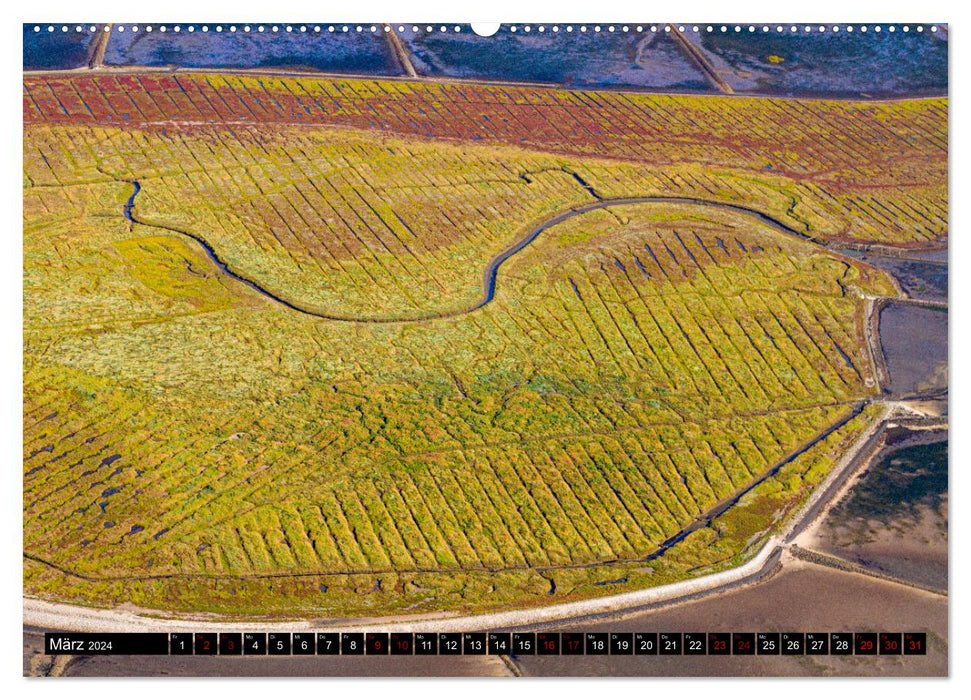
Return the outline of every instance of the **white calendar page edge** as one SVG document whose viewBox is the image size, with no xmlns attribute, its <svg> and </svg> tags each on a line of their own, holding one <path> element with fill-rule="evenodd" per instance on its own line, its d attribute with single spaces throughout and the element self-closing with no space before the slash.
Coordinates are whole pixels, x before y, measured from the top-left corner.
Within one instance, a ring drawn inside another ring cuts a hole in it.
<svg viewBox="0 0 971 700">
<path fill-rule="evenodd" d="M 732 698 L 754 695 L 798 700 L 879 694 L 880 699 L 966 697 L 971 672 L 966 661 L 971 646 L 960 638 L 969 632 L 967 600 L 960 593 L 950 600 L 950 680 L 886 679 L 533 679 L 518 683 L 491 679 L 178 679 L 93 679 L 53 682 L 22 678 L 21 621 L 22 573 L 22 485 L 19 470 L 22 442 L 22 199 L 21 195 L 22 69 L 21 25 L 27 21 L 222 22 L 242 20 L 356 22 L 488 22 L 601 23 L 620 21 L 758 23 L 940 22 L 949 24 L 950 102 L 951 123 L 971 124 L 965 114 L 969 69 L 962 41 L 969 10 L 941 0 L 857 4 L 839 0 L 816 0 L 810 3 L 700 0 L 668 4 L 605 0 L 585 4 L 548 0 L 497 0 L 394 2 L 387 0 L 334 4 L 279 0 L 264 4 L 172 0 L 156 3 L 135 3 L 112 0 L 85 3 L 49 0 L 43 3 L 9 3 L 3 10 L 8 37 L 3 46 L 4 145 L 8 151 L 3 170 L 6 225 L 2 275 L 3 362 L 2 425 L 5 473 L 2 484 L 3 550 L 3 629 L 0 665 L 13 697 L 85 699 L 137 693 L 140 700 L 155 700 L 189 692 L 192 696 L 222 692 L 215 684 L 229 680 L 234 698 L 274 698 L 281 690 L 295 698 L 389 697 L 456 698 L 478 700 L 501 694 L 505 700 L 528 698 L 612 700 L 664 695 L 673 698 Z M 952 555 L 968 548 L 968 520 L 962 516 L 969 480 L 965 466 L 971 459 L 969 408 L 970 372 L 957 363 L 951 364 L 951 405 L 950 538 Z M 950 243 L 953 261 L 971 267 L 971 233 L 963 230 L 971 218 L 960 194 L 968 192 L 969 139 L 960 130 L 950 130 Z M 951 354 L 961 358 L 970 332 L 968 278 L 952 274 Z M 951 557 L 951 591 L 959 591 L 967 583 L 970 555 Z"/>
</svg>

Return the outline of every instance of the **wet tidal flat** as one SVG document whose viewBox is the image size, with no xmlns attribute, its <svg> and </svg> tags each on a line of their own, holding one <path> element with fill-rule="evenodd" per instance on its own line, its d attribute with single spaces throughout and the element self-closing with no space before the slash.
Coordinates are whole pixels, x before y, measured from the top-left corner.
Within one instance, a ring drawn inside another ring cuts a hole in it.
<svg viewBox="0 0 971 700">
<path fill-rule="evenodd" d="M 620 621 L 560 628 L 564 631 L 665 631 L 678 632 L 727 631 L 776 632 L 799 631 L 927 631 L 928 656 L 867 657 L 847 656 L 628 656 L 514 657 L 514 662 L 524 676 L 939 676 L 947 674 L 947 598 L 898 585 L 802 562 L 787 562 L 781 571 L 762 583 L 700 600 L 626 617 Z"/>
<path fill-rule="evenodd" d="M 573 87 L 616 87 L 695 92 L 711 91 L 704 75 L 671 37 L 663 33 L 575 33 L 571 35 L 514 33 L 505 28 L 492 38 L 484 39 L 471 33 L 406 33 L 402 36 L 419 75 L 563 84 Z"/>
<path fill-rule="evenodd" d="M 946 93 L 948 85 L 947 66 L 948 41 L 945 31 L 930 31 L 930 26 L 918 31 L 873 32 L 851 31 L 817 33 L 793 32 L 787 27 L 785 32 L 706 32 L 688 35 L 722 78 L 738 92 L 798 96 L 834 96 L 891 97 Z"/>
<path fill-rule="evenodd" d="M 23 70 L 51 70 L 72 69 L 86 66 L 91 57 L 96 36 L 88 31 L 77 32 L 73 26 L 66 32 L 61 31 L 61 25 L 56 26 L 52 32 L 48 29 L 54 25 L 43 25 L 40 31 L 34 32 L 34 25 L 23 25 Z"/>
<path fill-rule="evenodd" d="M 389 45 L 383 34 L 369 33 L 270 32 L 268 27 L 266 32 L 203 33 L 201 25 L 182 25 L 182 32 L 129 32 L 112 34 L 105 56 L 106 64 L 114 66 L 175 66 L 205 68 L 262 68 L 312 70 L 327 72 L 384 75 L 400 75 L 401 71 L 394 59 Z"/>
<path fill-rule="evenodd" d="M 924 432 L 897 429 L 888 435 L 888 444 L 845 498 L 833 508 L 816 533 L 813 547 L 868 569 L 937 590 L 946 590 L 948 583 L 948 444 L 946 431 Z"/>
<path fill-rule="evenodd" d="M 948 315 L 946 309 L 929 308 L 904 304 L 890 303 L 880 312 L 880 337 L 891 380 L 888 389 L 895 394 L 907 394 L 937 391 L 947 386 L 948 352 Z"/>
<path fill-rule="evenodd" d="M 942 261 L 931 259 L 902 259 L 886 257 L 877 257 L 865 256 L 864 260 L 881 268 L 893 274 L 907 295 L 914 299 L 930 301 L 947 301 L 948 295 L 948 267 L 946 259 Z"/>
</svg>

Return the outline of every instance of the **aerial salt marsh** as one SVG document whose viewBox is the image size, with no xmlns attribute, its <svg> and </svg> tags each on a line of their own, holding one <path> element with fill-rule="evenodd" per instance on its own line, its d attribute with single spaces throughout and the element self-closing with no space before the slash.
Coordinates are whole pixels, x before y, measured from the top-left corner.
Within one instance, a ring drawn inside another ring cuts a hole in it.
<svg viewBox="0 0 971 700">
<path fill-rule="evenodd" d="M 906 169 L 884 167 L 886 144 L 808 138 L 786 151 L 784 123 L 801 123 L 813 134 L 874 117 L 870 105 L 660 97 L 604 95 L 596 114 L 573 93 L 529 87 L 496 97 L 481 86 L 219 75 L 119 76 L 25 79 L 24 213 L 25 219 L 25 589 L 32 595 L 92 605 L 130 604 L 147 610 L 338 617 L 491 610 L 590 598 L 730 568 L 749 558 L 807 497 L 878 414 L 876 380 L 864 345 L 867 299 L 897 294 L 889 276 L 822 245 L 848 238 L 916 246 L 945 237 L 941 141 L 946 132 L 946 102 L 931 100 L 880 106 L 884 134 L 912 156 Z M 735 109 L 751 115 L 763 150 L 738 145 Z M 530 105 L 534 97 L 589 126 L 559 131 L 552 111 L 540 120 Z M 679 136 L 678 149 L 627 133 L 647 123 Z M 883 209 L 898 206 L 911 213 L 897 228 L 885 226 Z M 845 169 L 839 179 L 807 180 L 806 171 Z M 857 189 L 875 177 L 886 185 L 865 196 Z M 482 116 L 495 117 L 496 129 L 481 139 Z M 657 117 L 628 126 L 630 111 Z M 441 119 L 445 104 L 468 119 Z M 698 136 L 699 119 L 720 136 Z"/>
</svg>

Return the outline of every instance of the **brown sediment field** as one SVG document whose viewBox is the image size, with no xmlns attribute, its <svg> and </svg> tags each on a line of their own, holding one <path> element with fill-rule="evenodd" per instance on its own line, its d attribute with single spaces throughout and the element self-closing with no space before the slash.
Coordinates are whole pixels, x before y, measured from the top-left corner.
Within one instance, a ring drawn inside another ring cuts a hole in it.
<svg viewBox="0 0 971 700">
<path fill-rule="evenodd" d="M 938 510 L 925 503 L 918 503 L 901 517 L 888 519 L 855 517 L 843 523 L 827 514 L 799 538 L 799 544 L 806 549 L 838 557 L 860 567 L 934 589 L 946 589 L 948 584 L 948 497 L 944 492 Z M 833 509 L 852 496 L 853 487 L 874 469 L 885 468 L 898 450 L 917 445 L 948 441 L 946 430 L 911 430 L 903 439 L 888 432 L 885 446 L 870 460 L 865 469 L 849 482 L 847 491 L 831 501 Z"/>
<path fill-rule="evenodd" d="M 887 574 L 922 585 L 943 588 L 947 587 L 948 561 L 948 544 L 946 535 L 942 536 L 940 530 L 942 526 L 940 516 L 923 506 L 917 521 L 895 529 L 878 523 L 872 523 L 871 540 L 860 544 L 845 541 L 842 530 L 828 527 L 817 535 L 818 544 L 813 548 L 821 552 L 835 555 L 868 569 Z"/>
<path fill-rule="evenodd" d="M 889 382 L 880 384 L 895 394 L 931 391 L 947 387 L 948 355 L 948 316 L 946 312 L 947 305 L 937 305 L 925 302 L 889 300 L 877 309 L 879 337 L 885 359 Z"/>
<path fill-rule="evenodd" d="M 790 676 L 812 675 L 861 676 L 946 676 L 947 670 L 948 599 L 903 586 L 790 559 L 775 575 L 757 584 L 697 600 L 590 625 L 556 628 L 563 631 L 727 632 L 821 632 L 908 631 L 928 633 L 928 655 L 867 657 L 849 656 L 738 656 L 518 657 L 513 659 L 524 675 L 733 676 L 769 675 Z"/>
<path fill-rule="evenodd" d="M 850 559 L 816 550 L 803 549 L 797 545 L 791 545 L 788 551 L 790 555 L 810 563 L 842 571 L 854 573 L 929 592 L 947 598 L 946 579 L 943 586 L 937 587 L 931 584 L 894 575 L 894 573 L 886 571 L 884 566 L 880 566 L 878 562 L 865 558 L 858 562 Z"/>
</svg>

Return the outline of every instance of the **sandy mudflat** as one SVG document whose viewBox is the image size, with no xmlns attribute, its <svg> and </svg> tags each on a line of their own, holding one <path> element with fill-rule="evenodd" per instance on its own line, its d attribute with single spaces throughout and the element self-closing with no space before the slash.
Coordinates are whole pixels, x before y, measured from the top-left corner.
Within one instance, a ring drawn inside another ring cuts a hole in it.
<svg viewBox="0 0 971 700">
<path fill-rule="evenodd" d="M 880 337 L 891 380 L 888 389 L 897 394 L 919 393 L 947 387 L 948 355 L 948 314 L 942 310 L 891 302 L 881 310 L 879 321 Z"/>
<path fill-rule="evenodd" d="M 628 631 L 781 631 L 927 631 L 929 652 L 925 657 L 849 657 L 825 656 L 777 657 L 648 656 L 630 657 L 522 657 L 515 660 L 524 675 L 725 676 L 740 675 L 795 676 L 804 675 L 873 676 L 941 676 L 947 674 L 947 598 L 861 576 L 789 560 L 782 571 L 763 583 L 706 599 L 633 616 L 599 628 Z"/>
<path fill-rule="evenodd" d="M 802 546 L 831 554 L 873 571 L 937 590 L 946 590 L 948 586 L 948 549 L 947 432 L 899 430 L 888 437 L 888 444 L 863 472 L 848 494 L 836 504 L 814 530 L 807 532 Z"/>
<path fill-rule="evenodd" d="M 858 531 L 842 526 L 820 528 L 809 548 L 832 554 L 868 569 L 937 590 L 948 590 L 948 546 L 946 530 L 946 504 L 942 514 L 924 506 L 916 508 L 916 519 L 891 526 L 872 519 L 866 523 L 866 531 L 862 540 Z"/>
</svg>

